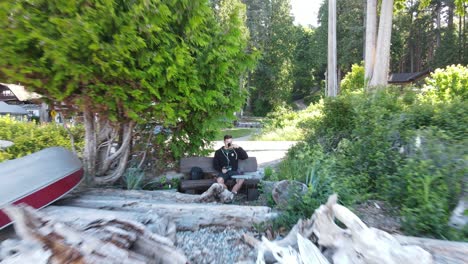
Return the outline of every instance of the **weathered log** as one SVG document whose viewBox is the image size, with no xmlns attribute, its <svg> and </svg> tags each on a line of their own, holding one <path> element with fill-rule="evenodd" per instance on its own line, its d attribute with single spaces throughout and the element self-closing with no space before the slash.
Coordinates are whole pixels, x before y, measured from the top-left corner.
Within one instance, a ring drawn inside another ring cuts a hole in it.
<svg viewBox="0 0 468 264">
<path fill-rule="evenodd" d="M 193 230 L 203 226 L 210 226 L 214 225 L 219 226 L 251 227 L 252 225 L 263 223 L 272 219 L 278 215 L 271 212 L 271 208 L 263 206 L 248 206 L 228 205 L 212 203 L 206 204 L 196 203 L 192 204 L 182 203 L 172 203 L 157 201 L 134 199 L 121 200 L 117 199 L 106 200 L 105 197 L 98 200 L 90 200 L 85 197 L 68 200 L 64 205 L 74 207 L 77 213 L 80 207 L 84 208 L 101 209 L 115 211 L 122 211 L 136 213 L 140 213 L 164 215 L 169 215 L 176 224 L 178 230 Z M 72 210 L 69 211 L 73 214 Z"/>
<path fill-rule="evenodd" d="M 0 263 L 5 264 L 31 263 L 38 264 L 46 264 L 51 257 L 52 253 L 50 250 L 44 250 L 41 245 L 33 242 L 15 239 L 7 239 L 0 244 Z"/>
<path fill-rule="evenodd" d="M 414 237 L 399 235 L 393 235 L 398 242 L 403 245 L 408 245 L 419 246 L 432 254 L 436 263 L 445 264 L 463 264 L 467 263 L 468 257 L 468 243 L 462 242 L 447 241 L 441 240 L 424 238 Z"/>
<path fill-rule="evenodd" d="M 111 198 L 122 199 L 136 199 L 156 201 L 164 201 L 178 203 L 196 203 L 219 202 L 230 202 L 232 199 L 232 194 L 226 190 L 218 183 L 214 183 L 206 192 L 201 195 L 197 195 L 168 191 L 154 191 L 132 190 L 106 189 L 91 189 L 70 195 L 64 201 L 81 197 L 104 197 L 107 199 Z"/>
<path fill-rule="evenodd" d="M 176 249 L 170 239 L 155 234 L 145 229 L 144 225 L 136 222 L 116 220 L 100 220 L 90 224 L 83 230 L 79 230 L 46 217 L 42 212 L 37 212 L 27 207 L 8 207 L 4 210 L 14 222 L 15 230 L 18 236 L 26 243 L 33 243 L 40 245 L 40 249 L 33 251 L 44 259 L 51 253 L 47 261 L 51 263 L 146 263 L 187 263 L 187 258 Z M 19 253 L 7 257 L 7 262 L 14 258 L 22 263 L 31 263 L 31 258 L 23 259 L 27 255 Z"/>
<path fill-rule="evenodd" d="M 271 253 L 275 261 L 268 261 L 283 264 L 329 264 L 329 261 L 323 256 L 318 248 L 309 240 L 304 238 L 299 234 L 297 235 L 298 251 L 291 247 L 283 247 L 279 246 L 275 243 L 271 242 L 263 236 L 262 241 L 259 245 L 257 264 L 265 264 L 264 253 L 266 251 L 271 252 Z"/>
<path fill-rule="evenodd" d="M 417 246 L 406 246 L 402 245 L 393 237 L 389 234 L 378 229 L 367 227 L 357 216 L 344 206 L 337 204 L 337 195 L 332 195 L 325 205 L 321 205 L 314 213 L 313 217 L 314 221 L 313 230 L 314 234 L 318 239 L 318 244 L 322 246 L 334 248 L 333 261 L 335 264 L 346 263 L 387 263 L 391 264 L 404 263 L 418 263 L 422 264 L 427 263 L 433 263 L 433 259 L 430 253 Z M 335 224 L 334 218 L 342 222 L 347 228 L 343 229 Z"/>
<path fill-rule="evenodd" d="M 42 209 L 41 212 L 54 220 L 66 223 L 78 229 L 83 229 L 92 222 L 99 220 L 112 220 L 117 219 L 138 222 L 144 224 L 147 229 L 156 234 L 170 239 L 175 243 L 176 226 L 170 217 L 166 216 L 163 217 L 155 213 L 143 212 L 119 211 L 103 210 L 84 208 L 65 206 L 49 206 Z"/>
<path fill-rule="evenodd" d="M 380 230 L 368 227 L 353 213 L 345 207 L 337 204 L 337 196 L 333 194 L 325 205 L 321 205 L 314 213 L 310 220 L 300 221 L 283 240 L 273 242 L 275 245 L 281 248 L 297 247 L 297 237 L 303 236 L 307 239 L 313 234 L 317 239 L 319 245 L 333 250 L 332 260 L 334 264 L 349 263 L 381 263 L 385 264 L 402 263 L 433 263 L 433 259 L 430 253 L 418 246 L 410 245 L 402 245 L 393 237 L 389 234 Z M 243 236 L 248 243 L 257 247 L 262 247 L 266 241 L 262 243 L 253 238 Z M 275 255 L 273 250 L 265 250 L 265 258 L 272 260 L 279 260 Z M 344 229 L 335 224 L 335 218 L 343 223 L 348 228 Z M 272 255 L 275 259 L 270 259 Z"/>
</svg>

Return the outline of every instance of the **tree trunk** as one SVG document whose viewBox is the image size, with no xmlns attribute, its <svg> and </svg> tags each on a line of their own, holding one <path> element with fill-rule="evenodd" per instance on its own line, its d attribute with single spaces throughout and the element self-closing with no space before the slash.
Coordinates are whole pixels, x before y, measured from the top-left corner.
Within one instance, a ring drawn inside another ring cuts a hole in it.
<svg viewBox="0 0 468 264">
<path fill-rule="evenodd" d="M 86 107 L 83 112 L 84 117 L 85 135 L 85 144 L 83 156 L 83 160 L 84 168 L 88 183 L 107 184 L 113 183 L 121 177 L 126 169 L 128 158 L 130 153 L 131 141 L 135 124 L 133 121 L 119 122 L 112 124 L 105 118 L 101 117 Z M 117 145 L 117 147 L 114 152 L 114 142 L 121 142 Z"/>
<path fill-rule="evenodd" d="M 463 58 L 462 57 L 463 47 L 463 43 L 462 36 L 463 38 L 462 25 L 462 16 L 460 13 L 459 18 L 459 33 L 458 56 L 458 61 L 459 63 L 462 62 Z"/>
<path fill-rule="evenodd" d="M 447 28 L 451 33 L 454 28 L 454 12 L 455 6 L 453 2 L 454 1 L 448 1 L 447 5 L 448 9 L 447 14 Z"/>
<path fill-rule="evenodd" d="M 366 25 L 365 48 L 365 80 L 366 88 L 368 82 L 372 77 L 375 59 L 376 44 L 377 26 L 377 0 L 367 0 Z"/>
<path fill-rule="evenodd" d="M 328 11 L 328 57 L 327 80 L 327 95 L 333 97 L 337 96 L 338 91 L 337 78 L 337 61 L 336 38 L 336 0 L 329 0 Z"/>
<path fill-rule="evenodd" d="M 93 112 L 86 108 L 85 108 L 83 112 L 84 119 L 85 133 L 85 143 L 83 157 L 83 162 L 85 173 L 86 178 L 88 182 L 91 182 L 93 178 L 96 174 L 96 157 L 97 141 L 95 127 L 95 117 Z"/>
<path fill-rule="evenodd" d="M 436 49 L 440 46 L 441 40 L 441 30 L 442 32 L 441 23 L 441 2 L 439 1 L 437 1 L 435 10 L 436 14 Z"/>
<path fill-rule="evenodd" d="M 123 174 L 126 168 L 128 159 L 130 152 L 131 139 L 133 134 L 134 122 L 131 121 L 120 125 L 122 129 L 121 138 L 121 143 L 114 153 L 107 151 L 107 155 L 103 155 L 101 159 L 98 162 L 99 168 L 98 172 L 100 173 L 94 179 L 96 183 L 101 184 L 105 184 L 112 183 L 119 179 Z M 112 148 L 113 140 L 111 139 L 107 141 L 107 149 Z M 116 130 L 120 133 L 119 128 L 113 128 Z"/>
<path fill-rule="evenodd" d="M 393 7 L 393 0 L 383 0 L 381 8 L 378 33 L 376 51 L 375 64 L 369 86 L 373 87 L 380 86 L 385 86 L 388 82 L 388 78 L 390 58 L 391 33 L 392 29 Z"/>
<path fill-rule="evenodd" d="M 48 113 L 48 105 L 46 103 L 42 102 L 40 108 L 39 113 L 40 123 L 45 123 L 49 122 Z"/>
</svg>

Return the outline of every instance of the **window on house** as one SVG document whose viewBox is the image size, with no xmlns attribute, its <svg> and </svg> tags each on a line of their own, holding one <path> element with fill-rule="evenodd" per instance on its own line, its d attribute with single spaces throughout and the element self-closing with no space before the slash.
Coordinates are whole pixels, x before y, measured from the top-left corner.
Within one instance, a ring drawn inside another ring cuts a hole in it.
<svg viewBox="0 0 468 264">
<path fill-rule="evenodd" d="M 2 91 L 1 90 L 1 95 L 6 97 L 7 96 L 14 96 L 14 94 L 10 91 L 12 90 L 7 89 Z"/>
</svg>

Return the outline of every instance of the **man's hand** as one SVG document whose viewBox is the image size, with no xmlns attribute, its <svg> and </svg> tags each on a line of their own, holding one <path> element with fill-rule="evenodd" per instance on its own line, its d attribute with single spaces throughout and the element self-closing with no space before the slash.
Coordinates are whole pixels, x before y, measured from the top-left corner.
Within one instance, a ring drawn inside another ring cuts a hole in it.
<svg viewBox="0 0 468 264">
<path fill-rule="evenodd" d="M 239 148 L 240 147 L 236 144 L 232 144 L 231 147 L 235 148 Z"/>
</svg>

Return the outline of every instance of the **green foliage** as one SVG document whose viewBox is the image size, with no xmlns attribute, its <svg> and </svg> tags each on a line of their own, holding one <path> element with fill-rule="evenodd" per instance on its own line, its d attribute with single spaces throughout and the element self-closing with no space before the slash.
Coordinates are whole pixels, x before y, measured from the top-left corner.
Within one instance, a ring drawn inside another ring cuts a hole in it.
<svg viewBox="0 0 468 264">
<path fill-rule="evenodd" d="M 297 44 L 294 51 L 293 70 L 293 79 L 294 81 L 292 93 L 292 99 L 295 100 L 303 98 L 308 96 L 312 96 L 315 90 L 321 87 L 321 79 L 316 72 L 317 70 L 315 66 L 316 58 L 314 57 L 315 53 L 315 48 L 317 48 L 316 37 L 316 33 L 313 29 L 302 27 L 297 27 L 295 33 L 297 36 Z"/>
<path fill-rule="evenodd" d="M 442 235 L 447 229 L 447 222 L 450 213 L 449 209 L 454 208 L 458 202 L 458 198 L 462 190 L 463 178 L 467 176 L 468 170 L 466 169 L 468 161 L 463 159 L 464 151 L 463 147 L 457 144 L 442 130 L 435 128 L 431 128 L 423 130 L 417 130 L 415 141 L 408 146 L 408 156 L 405 162 L 398 170 L 396 174 L 388 179 L 392 181 L 388 185 L 389 197 L 393 202 L 402 206 L 403 226 L 408 233 L 415 234 L 431 234 Z"/>
<path fill-rule="evenodd" d="M 0 150 L 0 162 L 5 160 L 18 158 L 38 151 L 49 147 L 60 146 L 71 149 L 71 145 L 70 136 L 66 129 L 59 125 L 55 124 L 49 124 L 39 125 L 33 122 L 24 122 L 15 120 L 7 116 L 0 117 L 0 139 L 12 141 L 15 144 L 5 150 Z M 74 138 L 75 146 L 79 156 L 82 151 L 84 144 L 84 132 L 82 127 L 78 126 L 70 128 L 70 131 Z"/>
<path fill-rule="evenodd" d="M 142 184 L 145 176 L 144 172 L 140 169 L 133 167 L 131 167 L 126 169 L 122 178 L 124 185 L 127 190 L 138 190 L 142 189 Z"/>
<path fill-rule="evenodd" d="M 173 189 L 177 189 L 180 184 L 180 180 L 176 178 L 169 180 L 164 176 L 160 178 L 161 179 L 151 181 L 147 183 L 143 186 L 143 189 L 148 190 L 156 190 Z"/>
<path fill-rule="evenodd" d="M 80 110 L 97 114 L 102 122 L 109 121 L 115 127 L 134 120 L 141 124 L 159 124 L 171 130 L 170 134 L 155 136 L 153 146 L 168 150 L 173 157 L 203 153 L 224 123 L 224 118 L 234 118 L 227 114 L 238 110 L 244 102 L 247 90 L 240 83 L 240 76 L 254 66 L 255 56 L 247 51 L 248 38 L 245 27 L 245 7 L 239 0 L 221 1 L 218 15 L 211 9 L 207 0 L 165 0 L 109 1 L 47 0 L 29 1 L 28 0 L 0 2 L 0 74 L 4 80 L 14 83 L 20 82 L 55 101 L 71 104 Z"/>
<path fill-rule="evenodd" d="M 272 175 L 273 177 L 274 169 L 271 167 L 267 166 L 264 170 L 264 175 L 265 179 L 271 179 Z"/>
<path fill-rule="evenodd" d="M 264 20 L 257 19 L 258 13 L 248 13 L 250 22 L 250 30 L 252 34 L 257 36 L 258 42 L 251 43 L 261 51 L 262 55 L 255 70 L 249 76 L 248 84 L 251 89 L 251 99 L 253 103 L 252 108 L 254 115 L 260 116 L 264 116 L 273 109 L 289 101 L 293 87 L 293 54 L 296 44 L 295 28 L 293 24 L 293 17 L 290 16 L 291 8 L 288 0 L 274 0 L 272 1 L 262 1 L 260 4 L 255 1 L 246 1 L 247 5 L 253 8 L 257 5 L 263 5 L 262 10 L 260 14 L 264 15 Z"/>
<path fill-rule="evenodd" d="M 220 140 L 221 142 L 224 138 L 224 135 L 230 135 L 234 138 L 237 138 L 247 136 L 255 133 L 256 131 L 256 129 L 248 128 L 232 128 L 228 129 L 223 129 L 217 133 L 215 140 Z"/>
<path fill-rule="evenodd" d="M 365 80 L 364 68 L 363 63 L 359 63 L 361 64 L 353 64 L 351 68 L 351 71 L 347 73 L 341 82 L 340 87 L 342 95 L 343 94 L 345 94 L 357 91 L 363 92 L 363 88 L 365 84 L 364 82 Z"/>
<path fill-rule="evenodd" d="M 330 195 L 339 190 L 332 183 L 331 169 L 334 165 L 334 160 L 327 158 L 321 149 L 312 149 L 304 143 L 300 143 L 288 152 L 288 157 L 289 163 L 282 163 L 276 177 L 280 179 L 296 180 L 304 183 L 309 187 L 305 195 L 301 195 L 299 191 L 293 192 L 289 199 L 286 208 L 279 207 L 282 211 L 279 217 L 273 222 L 273 228 L 281 228 L 279 227 L 291 228 L 300 219 L 310 218 L 313 213 L 320 205 L 325 203 Z M 294 163 L 290 162 L 294 159 Z"/>
<path fill-rule="evenodd" d="M 434 101 L 440 101 L 449 102 L 458 99 L 465 102 L 468 98 L 468 67 L 460 65 L 451 65 L 444 69 L 436 69 L 426 81 L 425 89 L 427 94 L 425 97 L 433 100 Z"/>
<path fill-rule="evenodd" d="M 294 111 L 287 107 L 277 107 L 275 111 L 269 113 L 265 119 L 262 120 L 263 128 L 260 134 L 252 136 L 254 140 L 263 141 L 296 141 L 301 139 L 304 135 L 304 129 L 299 125 L 306 120 L 313 118 L 320 111 L 316 108 L 320 107 L 320 103 L 316 105 L 313 105 L 304 110 L 298 111 Z"/>
<path fill-rule="evenodd" d="M 442 36 L 441 37 L 441 41 L 440 45 L 436 50 L 434 58 L 434 67 L 444 67 L 450 65 L 454 63 L 459 62 L 459 50 L 453 47 L 457 47 L 458 41 L 457 33 L 454 27 L 445 29 L 441 32 Z"/>
<path fill-rule="evenodd" d="M 438 71 L 437 75 L 442 77 L 428 79 L 427 83 L 434 86 L 441 83 L 442 97 L 436 91 L 417 94 L 410 89 L 397 89 L 393 86 L 371 94 L 361 93 L 354 93 L 342 95 L 335 98 L 326 98 L 321 106 L 315 108 L 321 113 L 303 122 L 299 125 L 307 131 L 303 142 L 290 149 L 285 160 L 280 164 L 276 179 L 292 179 L 310 183 L 312 178 L 305 175 L 316 175 L 326 178 L 331 191 L 338 193 L 343 203 L 349 205 L 369 198 L 386 200 L 399 207 L 405 231 L 411 234 L 419 234 L 464 239 L 454 235 L 446 225 L 450 212 L 455 206 L 461 194 L 464 180 L 468 177 L 466 150 L 468 129 L 466 125 L 468 114 L 468 105 L 458 84 L 464 84 L 467 78 L 457 70 L 450 67 L 445 71 Z"/>
</svg>

